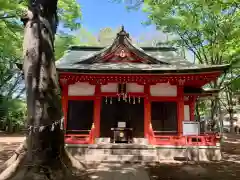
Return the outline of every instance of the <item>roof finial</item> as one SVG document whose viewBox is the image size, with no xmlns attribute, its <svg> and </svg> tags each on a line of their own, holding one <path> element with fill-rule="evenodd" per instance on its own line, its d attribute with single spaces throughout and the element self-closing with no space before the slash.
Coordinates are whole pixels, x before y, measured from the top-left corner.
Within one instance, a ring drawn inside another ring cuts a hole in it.
<svg viewBox="0 0 240 180">
<path fill-rule="evenodd" d="M 125 30 L 124 25 L 122 25 L 120 30 L 118 34 L 116 35 L 119 36 L 127 36 L 129 39 L 129 35 Z"/>
<path fill-rule="evenodd" d="M 123 24 L 121 27 L 121 31 L 125 31 L 124 26 Z"/>
</svg>

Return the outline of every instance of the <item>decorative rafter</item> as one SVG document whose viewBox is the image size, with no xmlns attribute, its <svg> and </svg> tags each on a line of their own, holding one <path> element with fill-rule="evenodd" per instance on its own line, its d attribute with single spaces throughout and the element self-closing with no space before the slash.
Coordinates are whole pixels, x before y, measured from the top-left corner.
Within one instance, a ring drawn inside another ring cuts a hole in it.
<svg viewBox="0 0 240 180">
<path fill-rule="evenodd" d="M 219 74 L 219 72 L 213 72 L 215 73 L 203 74 L 199 75 L 195 74 L 179 75 L 128 75 L 114 74 L 110 75 L 96 74 L 81 74 L 61 73 L 60 76 L 60 82 L 63 82 L 69 84 L 73 84 L 77 82 L 88 82 L 91 84 L 99 84 L 103 85 L 107 84 L 111 82 L 124 83 L 131 83 L 135 82 L 141 85 L 147 84 L 152 85 L 156 84 L 157 83 L 169 83 L 173 85 L 177 85 L 181 84 L 185 86 L 190 86 L 201 87 L 206 84 L 215 79 Z"/>
</svg>

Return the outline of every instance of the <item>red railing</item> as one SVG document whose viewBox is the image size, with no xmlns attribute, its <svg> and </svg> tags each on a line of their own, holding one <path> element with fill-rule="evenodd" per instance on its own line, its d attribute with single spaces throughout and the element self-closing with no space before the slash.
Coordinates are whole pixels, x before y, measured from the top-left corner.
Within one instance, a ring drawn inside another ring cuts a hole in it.
<svg viewBox="0 0 240 180">
<path fill-rule="evenodd" d="M 156 145 L 154 133 L 152 127 L 151 123 L 149 126 L 148 133 L 148 137 L 149 143 L 154 145 L 155 143 Z"/>
<path fill-rule="evenodd" d="M 92 144 L 94 143 L 95 135 L 95 130 L 94 125 L 93 123 L 91 130 L 68 130 L 66 134 L 65 135 L 65 143 L 68 144 Z"/>
<path fill-rule="evenodd" d="M 92 127 L 89 134 L 89 144 L 94 144 L 95 138 L 95 126 L 93 122 Z"/>
<path fill-rule="evenodd" d="M 164 145 L 183 146 L 189 145 L 196 146 L 216 146 L 219 141 L 220 143 L 220 137 L 216 134 L 215 133 L 209 134 L 201 134 L 198 136 L 182 136 L 173 134 L 171 135 L 155 135 L 162 132 L 158 131 L 153 131 L 151 125 L 149 126 L 148 137 L 149 143 L 155 145 Z M 170 133 L 172 133 L 171 131 Z"/>
</svg>

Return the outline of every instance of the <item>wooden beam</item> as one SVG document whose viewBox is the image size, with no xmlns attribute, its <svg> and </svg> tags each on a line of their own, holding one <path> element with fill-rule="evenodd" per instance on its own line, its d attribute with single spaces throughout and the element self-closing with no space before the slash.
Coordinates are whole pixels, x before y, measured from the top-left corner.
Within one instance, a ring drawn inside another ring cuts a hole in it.
<svg viewBox="0 0 240 180">
<path fill-rule="evenodd" d="M 62 93 L 61 92 L 62 100 L 62 107 L 64 118 L 64 128 L 66 131 L 67 126 L 67 122 L 68 110 L 68 84 L 66 83 L 61 83 Z"/>
<path fill-rule="evenodd" d="M 178 85 L 177 90 L 177 95 L 178 99 L 177 103 L 177 107 L 178 123 L 178 135 L 181 136 L 182 136 L 183 131 L 183 127 L 182 125 L 184 118 L 184 86 L 182 85 Z"/>
<path fill-rule="evenodd" d="M 96 97 L 94 96 L 68 96 L 68 100 L 95 100 Z"/>
<path fill-rule="evenodd" d="M 177 102 L 178 101 L 178 97 L 166 96 L 151 96 L 149 97 L 150 101 L 154 101 L 165 102 Z"/>
<path fill-rule="evenodd" d="M 100 136 L 100 129 L 101 113 L 101 102 L 102 98 L 99 96 L 101 89 L 100 89 L 101 87 L 98 83 L 95 88 L 95 95 L 96 97 L 94 101 L 94 118 L 93 122 L 94 120 L 95 130 L 95 138 L 101 137 Z"/>
<path fill-rule="evenodd" d="M 147 138 L 148 138 L 149 133 L 149 129 L 151 122 L 151 103 L 148 97 L 150 93 L 150 87 L 149 85 L 145 85 L 144 88 L 144 92 L 147 96 L 144 99 L 144 137 Z"/>
</svg>

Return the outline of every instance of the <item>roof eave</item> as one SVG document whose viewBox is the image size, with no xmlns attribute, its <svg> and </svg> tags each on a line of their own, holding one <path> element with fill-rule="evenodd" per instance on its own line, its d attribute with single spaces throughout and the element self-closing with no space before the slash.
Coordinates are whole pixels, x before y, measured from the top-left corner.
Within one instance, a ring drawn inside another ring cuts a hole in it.
<svg viewBox="0 0 240 180">
<path fill-rule="evenodd" d="M 114 73 L 121 73 L 126 74 L 131 73 L 144 74 L 148 73 L 147 74 L 151 73 L 152 74 L 167 74 L 165 73 L 174 74 L 178 74 L 185 73 L 183 74 L 194 73 L 200 73 L 198 74 L 213 72 L 219 72 L 219 74 L 220 74 L 226 71 L 229 67 L 229 65 L 223 65 L 221 66 L 212 67 L 202 68 L 196 68 L 188 69 L 190 68 L 182 69 L 151 69 L 153 70 L 147 69 L 86 69 L 82 69 L 64 68 L 57 68 L 57 71 L 61 73 L 62 72 L 84 73 L 107 73 L 105 74 Z"/>
</svg>

